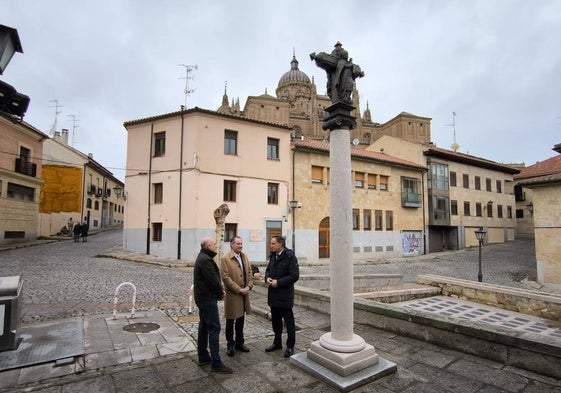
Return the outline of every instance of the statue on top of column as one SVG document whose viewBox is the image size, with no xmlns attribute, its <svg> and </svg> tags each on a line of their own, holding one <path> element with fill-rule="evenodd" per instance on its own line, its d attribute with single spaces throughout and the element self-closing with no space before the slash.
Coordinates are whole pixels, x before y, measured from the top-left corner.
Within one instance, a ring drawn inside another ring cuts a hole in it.
<svg viewBox="0 0 561 393">
<path fill-rule="evenodd" d="M 329 54 L 322 52 L 316 54 L 315 52 L 310 54 L 311 60 L 315 61 L 317 66 L 325 70 L 327 74 L 327 93 L 333 103 L 341 102 L 348 104 L 352 104 L 351 95 L 353 91 L 354 83 L 355 79 L 365 75 L 360 66 L 353 64 L 352 59 L 348 59 L 348 52 L 343 48 L 341 43 L 337 42 L 333 51 Z"/>
</svg>

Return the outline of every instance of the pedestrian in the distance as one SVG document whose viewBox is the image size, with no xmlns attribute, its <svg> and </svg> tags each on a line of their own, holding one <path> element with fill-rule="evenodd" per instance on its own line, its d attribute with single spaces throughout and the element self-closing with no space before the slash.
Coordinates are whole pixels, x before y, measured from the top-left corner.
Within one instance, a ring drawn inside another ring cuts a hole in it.
<svg viewBox="0 0 561 393">
<path fill-rule="evenodd" d="M 241 237 L 235 236 L 230 243 L 231 250 L 221 258 L 221 274 L 223 283 L 225 288 L 224 313 L 226 320 L 226 325 L 225 332 L 227 343 L 227 356 L 234 356 L 236 350 L 243 352 L 250 352 L 250 350 L 244 343 L 244 320 L 245 314 L 251 314 L 250 297 L 250 292 L 253 286 L 252 271 L 251 266 L 247 257 L 242 251 L 243 247 L 243 241 Z"/>
<path fill-rule="evenodd" d="M 271 253 L 265 273 L 265 281 L 268 288 L 268 304 L 271 309 L 272 326 L 274 334 L 274 339 L 273 344 L 264 350 L 268 352 L 274 351 L 282 348 L 283 319 L 287 332 L 286 349 L 284 353 L 284 357 L 289 357 L 293 355 L 296 338 L 295 322 L 293 313 L 294 297 L 294 284 L 299 280 L 299 270 L 298 261 L 293 251 L 285 247 L 285 239 L 281 236 L 273 236 L 270 242 L 270 247 Z"/>
<path fill-rule="evenodd" d="M 85 220 L 81 226 L 81 235 L 83 240 L 81 241 L 86 242 L 87 242 L 89 226 L 87 222 Z"/>
<path fill-rule="evenodd" d="M 218 301 L 223 299 L 225 293 L 222 286 L 219 269 L 213 258 L 217 255 L 217 248 L 216 241 L 209 237 L 204 237 L 201 242 L 201 249 L 196 259 L 195 263 L 193 279 L 195 302 L 199 310 L 199 321 L 197 342 L 198 360 L 200 365 L 211 364 L 211 371 L 222 373 L 233 373 L 232 369 L 224 365 L 219 354 L 219 337 L 221 328 L 220 323 L 218 307 Z"/>
<path fill-rule="evenodd" d="M 73 234 L 74 242 L 79 242 L 79 240 L 81 233 L 81 225 L 82 224 L 78 223 L 74 225 L 73 230 Z"/>
</svg>

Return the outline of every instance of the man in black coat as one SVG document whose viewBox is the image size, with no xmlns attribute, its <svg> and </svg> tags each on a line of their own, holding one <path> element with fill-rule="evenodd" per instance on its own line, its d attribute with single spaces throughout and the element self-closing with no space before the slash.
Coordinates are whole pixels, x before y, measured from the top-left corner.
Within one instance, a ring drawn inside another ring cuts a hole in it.
<svg viewBox="0 0 561 393">
<path fill-rule="evenodd" d="M 293 311 L 294 299 L 294 284 L 299 278 L 299 270 L 298 261 L 293 251 L 285 247 L 285 239 L 281 236 L 275 236 L 271 238 L 270 247 L 271 253 L 265 273 L 265 279 L 268 289 L 268 304 L 271 309 L 272 328 L 275 336 L 273 344 L 265 349 L 268 352 L 274 351 L 278 349 L 282 349 L 282 341 L 283 319 L 286 326 L 287 334 L 286 349 L 283 357 L 288 357 L 293 356 L 296 337 L 295 324 Z"/>
<path fill-rule="evenodd" d="M 194 290 L 194 299 L 199 311 L 199 322 L 197 343 L 198 359 L 200 365 L 211 364 L 211 371 L 222 373 L 232 373 L 232 369 L 224 365 L 219 354 L 219 337 L 221 328 L 218 307 L 218 300 L 222 300 L 225 294 L 222 284 L 219 269 L 214 259 L 217 253 L 217 248 L 216 241 L 209 237 L 204 237 L 201 242 L 201 250 L 196 259 L 195 263 L 193 280 Z"/>
</svg>

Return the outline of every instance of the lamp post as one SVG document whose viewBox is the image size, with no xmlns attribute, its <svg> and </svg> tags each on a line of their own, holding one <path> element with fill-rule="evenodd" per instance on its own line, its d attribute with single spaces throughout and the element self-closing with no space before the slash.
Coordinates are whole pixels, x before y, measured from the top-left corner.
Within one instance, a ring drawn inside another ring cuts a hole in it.
<svg viewBox="0 0 561 393">
<path fill-rule="evenodd" d="M 289 201 L 289 206 L 292 212 L 292 248 L 294 252 L 296 252 L 295 247 L 295 212 L 298 207 L 298 201 L 296 200 L 293 200 Z"/>
<path fill-rule="evenodd" d="M 478 282 L 482 282 L 482 261 L 481 254 L 482 246 L 486 233 L 486 231 L 482 228 L 484 227 L 480 227 L 478 231 L 477 229 L 475 232 L 476 237 L 479 242 L 479 263 L 478 278 Z"/>
</svg>

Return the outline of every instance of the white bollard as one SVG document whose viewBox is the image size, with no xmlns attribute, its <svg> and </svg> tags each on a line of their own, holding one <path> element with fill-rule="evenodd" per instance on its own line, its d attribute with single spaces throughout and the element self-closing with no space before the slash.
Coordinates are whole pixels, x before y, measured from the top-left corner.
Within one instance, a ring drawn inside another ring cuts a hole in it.
<svg viewBox="0 0 561 393">
<path fill-rule="evenodd" d="M 130 318 L 134 319 L 135 317 L 135 309 L 136 293 L 136 289 L 135 285 L 129 282 L 124 282 L 120 284 L 116 288 L 114 296 L 113 314 L 112 319 L 115 320 L 117 319 L 117 308 L 118 300 L 119 294 L 118 296 L 119 291 L 122 286 L 127 285 L 131 286 L 133 290 L 132 307 Z"/>
</svg>

